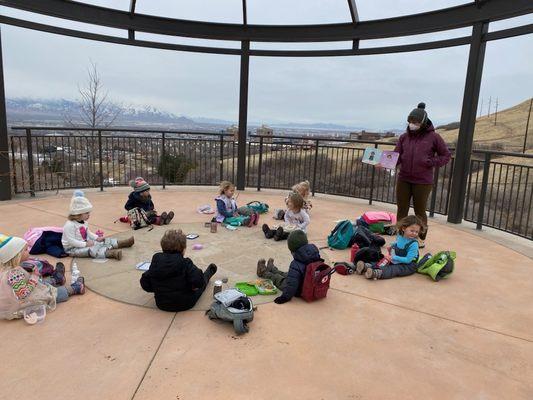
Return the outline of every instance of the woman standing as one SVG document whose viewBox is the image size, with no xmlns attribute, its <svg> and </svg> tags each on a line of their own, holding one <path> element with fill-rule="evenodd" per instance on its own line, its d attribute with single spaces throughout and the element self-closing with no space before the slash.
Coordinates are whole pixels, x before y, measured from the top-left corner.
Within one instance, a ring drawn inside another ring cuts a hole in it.
<svg viewBox="0 0 533 400">
<path fill-rule="evenodd" d="M 426 246 L 424 242 L 427 232 L 427 217 L 426 212 L 427 200 L 432 189 L 433 185 L 434 168 L 444 166 L 450 161 L 451 153 L 441 136 L 435 132 L 433 125 L 426 112 L 424 103 L 420 103 L 407 117 L 408 126 L 405 133 L 401 135 L 395 149 L 399 154 L 399 171 L 396 190 L 397 204 L 397 219 L 401 220 L 408 215 L 411 198 L 415 214 L 423 221 L 426 226 L 420 234 L 420 248 Z"/>
</svg>

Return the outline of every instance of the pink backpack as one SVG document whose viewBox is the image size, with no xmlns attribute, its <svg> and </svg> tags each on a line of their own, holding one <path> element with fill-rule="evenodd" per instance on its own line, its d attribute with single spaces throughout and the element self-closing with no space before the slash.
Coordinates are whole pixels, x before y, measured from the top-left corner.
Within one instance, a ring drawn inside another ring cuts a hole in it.
<svg viewBox="0 0 533 400">
<path fill-rule="evenodd" d="M 393 213 L 382 211 L 368 211 L 363 214 L 362 217 L 366 223 L 370 225 L 375 223 L 382 222 L 393 224 L 396 224 L 396 215 Z"/>
</svg>

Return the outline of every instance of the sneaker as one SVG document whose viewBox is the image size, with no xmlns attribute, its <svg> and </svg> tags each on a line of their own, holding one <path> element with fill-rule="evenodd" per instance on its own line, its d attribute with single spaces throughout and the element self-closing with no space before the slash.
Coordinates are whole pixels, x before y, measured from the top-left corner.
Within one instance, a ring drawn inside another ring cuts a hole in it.
<svg viewBox="0 0 533 400">
<path fill-rule="evenodd" d="M 52 277 L 55 281 L 58 286 L 62 286 L 64 285 L 66 281 L 65 274 L 65 267 L 63 263 L 62 262 L 58 262 L 55 267 L 55 269 L 52 275 Z"/>
<path fill-rule="evenodd" d="M 86 292 L 85 291 L 84 277 L 80 276 L 76 281 L 75 283 L 71 285 L 71 286 L 73 290 L 73 295 L 82 295 Z"/>
<path fill-rule="evenodd" d="M 274 236 L 275 231 L 270 229 L 268 225 L 267 224 L 263 224 L 262 227 L 263 233 L 264 231 L 265 238 L 270 239 Z"/>
<path fill-rule="evenodd" d="M 371 265 L 370 263 L 366 263 L 363 261 L 358 261 L 356 265 L 356 273 L 357 275 L 361 275 L 365 273 L 370 268 L 371 270 Z"/>
<path fill-rule="evenodd" d="M 365 273 L 365 277 L 368 279 L 372 279 L 374 280 L 381 279 L 382 274 L 382 270 L 380 269 L 367 268 L 366 272 Z"/>
<path fill-rule="evenodd" d="M 421 248 L 419 249 L 425 248 L 425 241 L 420 239 L 418 239 L 419 248 Z"/>
<path fill-rule="evenodd" d="M 169 211 L 171 212 L 168 212 L 167 216 L 164 222 L 164 224 L 168 225 L 171 222 L 175 215 L 173 211 Z"/>
<path fill-rule="evenodd" d="M 258 277 L 263 277 L 263 276 L 267 271 L 267 266 L 265 260 L 266 259 L 260 259 L 257 264 L 257 268 L 256 272 Z"/>
</svg>

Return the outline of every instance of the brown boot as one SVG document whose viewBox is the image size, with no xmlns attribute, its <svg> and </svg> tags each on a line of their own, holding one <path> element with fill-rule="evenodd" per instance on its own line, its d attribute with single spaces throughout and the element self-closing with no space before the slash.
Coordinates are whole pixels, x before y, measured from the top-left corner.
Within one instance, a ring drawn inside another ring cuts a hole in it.
<svg viewBox="0 0 533 400">
<path fill-rule="evenodd" d="M 121 250 L 113 249 L 109 249 L 111 250 L 107 250 L 105 253 L 106 258 L 120 260 L 122 259 L 122 252 Z"/>
<path fill-rule="evenodd" d="M 117 244 L 117 248 L 121 248 L 132 247 L 134 244 L 134 238 L 133 236 L 127 239 L 119 240 L 118 240 Z"/>
</svg>

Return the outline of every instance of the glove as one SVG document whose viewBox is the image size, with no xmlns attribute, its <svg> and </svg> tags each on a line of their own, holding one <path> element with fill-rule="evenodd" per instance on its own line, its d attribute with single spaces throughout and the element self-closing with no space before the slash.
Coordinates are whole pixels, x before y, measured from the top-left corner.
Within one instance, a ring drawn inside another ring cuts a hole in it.
<svg viewBox="0 0 533 400">
<path fill-rule="evenodd" d="M 277 297 L 274 301 L 277 304 L 281 304 L 285 303 L 289 301 L 290 300 L 282 296 Z"/>
</svg>

